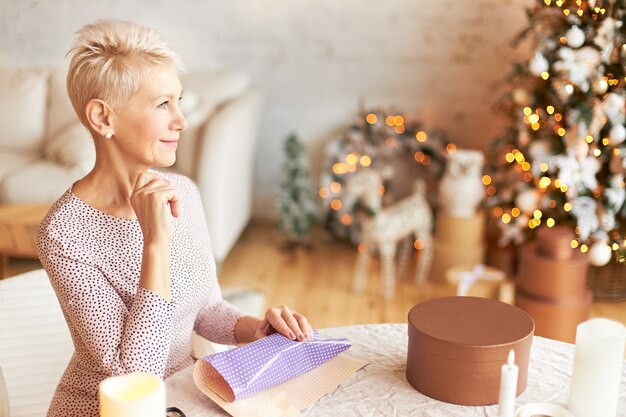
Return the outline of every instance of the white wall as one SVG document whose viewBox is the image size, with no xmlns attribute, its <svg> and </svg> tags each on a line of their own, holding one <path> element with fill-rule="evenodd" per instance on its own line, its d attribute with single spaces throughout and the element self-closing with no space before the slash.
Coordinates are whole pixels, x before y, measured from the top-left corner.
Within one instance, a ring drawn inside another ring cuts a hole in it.
<svg viewBox="0 0 626 417">
<path fill-rule="evenodd" d="M 352 121 L 361 101 L 368 107 L 381 107 L 421 117 L 431 125 L 444 128 L 459 146 L 481 148 L 499 131 L 502 122 L 491 109 L 512 58 L 511 39 L 526 23 L 524 8 L 531 0 L 181 0 L 176 2 L 160 0 L 0 0 L 0 62 L 15 66 L 65 65 L 64 56 L 76 29 L 95 18 L 112 17 L 136 21 L 156 28 L 181 56 L 189 69 L 227 66 L 248 72 L 255 81 L 265 86 L 266 97 L 256 159 L 256 192 L 254 213 L 256 217 L 273 217 L 272 200 L 279 180 L 282 141 L 289 132 L 296 131 L 309 146 L 313 173 L 317 179 L 323 145 L 340 129 Z"/>
</svg>

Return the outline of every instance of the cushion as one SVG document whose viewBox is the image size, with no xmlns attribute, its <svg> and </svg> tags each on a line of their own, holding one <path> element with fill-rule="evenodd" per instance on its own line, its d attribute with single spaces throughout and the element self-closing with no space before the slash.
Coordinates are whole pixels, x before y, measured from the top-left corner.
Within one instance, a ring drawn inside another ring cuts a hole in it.
<svg viewBox="0 0 626 417">
<path fill-rule="evenodd" d="M 54 202 L 76 181 L 82 177 L 71 170 L 53 162 L 49 162 L 44 160 L 39 160 L 26 166 L 19 168 L 12 172 L 8 173 L 0 184 L 0 201 L 15 203 L 35 203 Z"/>
<path fill-rule="evenodd" d="M 6 175 L 10 172 L 22 166 L 24 166 L 40 158 L 35 155 L 23 154 L 16 151 L 10 151 L 0 150 L 0 183 Z"/>
<path fill-rule="evenodd" d="M 246 75 L 232 71 L 221 70 L 213 73 L 196 72 L 182 75 L 181 80 L 184 92 L 181 104 L 181 109 L 189 124 L 189 128 L 181 134 L 181 139 L 177 151 L 177 159 L 175 166 L 177 170 L 192 178 L 196 177 L 196 162 L 198 141 L 203 132 L 205 123 L 220 104 L 227 102 L 243 94 L 250 86 L 250 79 Z"/>
<path fill-rule="evenodd" d="M 0 417 L 10 417 L 9 408 L 8 392 L 7 391 L 6 385 L 2 371 L 0 367 Z"/>
<path fill-rule="evenodd" d="M 76 121 L 71 123 L 59 131 L 45 142 L 44 153 L 47 160 L 56 162 L 70 169 L 75 176 L 81 177 L 87 174 L 94 166 L 96 157 L 94 144 L 90 133 L 80 122 Z"/>
<path fill-rule="evenodd" d="M 66 83 L 67 69 L 57 69 L 52 72 L 49 81 L 49 93 L 48 100 L 49 106 L 47 116 L 47 137 L 50 138 L 57 136 L 61 130 L 66 129 L 71 124 L 78 123 L 78 118 L 76 115 L 67 93 Z"/>
<path fill-rule="evenodd" d="M 16 151 L 28 154 L 39 154 L 45 133 L 46 101 L 47 95 L 47 75 L 44 71 L 33 70 L 0 68 L 0 122 L 0 149 Z"/>
</svg>

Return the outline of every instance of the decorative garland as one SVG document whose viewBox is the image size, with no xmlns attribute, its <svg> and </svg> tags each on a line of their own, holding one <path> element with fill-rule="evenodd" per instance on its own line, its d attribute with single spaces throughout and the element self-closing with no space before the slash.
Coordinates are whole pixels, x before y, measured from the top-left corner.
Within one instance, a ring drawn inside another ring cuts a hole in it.
<svg viewBox="0 0 626 417">
<path fill-rule="evenodd" d="M 448 140 L 445 134 L 439 130 L 426 130 L 421 123 L 401 114 L 387 114 L 380 111 L 365 111 L 360 114 L 356 122 L 347 128 L 338 139 L 330 142 L 325 148 L 326 170 L 321 176 L 319 194 L 321 199 L 325 227 L 336 237 L 358 243 L 360 235 L 360 226 L 357 211 L 362 208 L 357 201 L 345 195 L 344 188 L 347 180 L 359 169 L 372 168 L 382 170 L 388 167 L 393 167 L 394 159 L 403 154 L 409 157 L 437 178 L 441 177 L 448 153 L 456 152 L 456 146 Z M 380 191 L 382 197 L 387 186 Z"/>
</svg>

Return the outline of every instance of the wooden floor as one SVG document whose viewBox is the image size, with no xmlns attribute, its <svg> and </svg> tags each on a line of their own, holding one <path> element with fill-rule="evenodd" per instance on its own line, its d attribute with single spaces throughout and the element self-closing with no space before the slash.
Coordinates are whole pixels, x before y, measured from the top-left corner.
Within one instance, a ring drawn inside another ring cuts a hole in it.
<svg viewBox="0 0 626 417">
<path fill-rule="evenodd" d="M 356 252 L 353 246 L 326 237 L 321 232 L 316 236 L 314 246 L 310 251 L 302 250 L 292 253 L 279 249 L 282 240 L 270 224 L 251 224 L 219 269 L 220 285 L 259 289 L 266 294 L 269 306 L 285 304 L 306 315 L 313 325 L 320 328 L 365 323 L 405 323 L 408 311 L 415 303 L 437 296 L 452 295 L 452 289 L 429 284 L 417 289 L 409 277 L 397 282 L 396 297 L 386 302 L 379 295 L 378 287 L 380 283 L 377 261 L 372 264 L 366 290 L 361 294 L 354 294 L 350 289 Z M 626 303 L 593 303 L 591 317 L 606 317 L 626 324 Z M 40 267 L 37 261 L 11 260 L 8 271 L 13 274 Z"/>
<path fill-rule="evenodd" d="M 270 225 L 252 224 L 245 232 L 220 269 L 220 281 L 222 285 L 261 289 L 267 296 L 269 305 L 285 304 L 306 315 L 314 326 L 322 328 L 336 326 L 369 323 L 406 323 L 407 313 L 413 305 L 427 299 L 438 296 L 453 295 L 453 289 L 428 283 L 422 288 L 417 288 L 411 280 L 412 270 L 407 272 L 407 277 L 397 283 L 395 298 L 385 302 L 379 295 L 380 278 L 376 261 L 372 263 L 366 289 L 362 294 L 354 294 L 350 289 L 356 255 L 356 249 L 350 245 L 333 240 L 320 233 L 316 237 L 313 249 L 309 251 L 302 250 L 292 253 L 279 249 L 282 241 Z M 591 310 L 591 317 L 606 317 L 626 324 L 626 303 L 594 303 Z"/>
</svg>

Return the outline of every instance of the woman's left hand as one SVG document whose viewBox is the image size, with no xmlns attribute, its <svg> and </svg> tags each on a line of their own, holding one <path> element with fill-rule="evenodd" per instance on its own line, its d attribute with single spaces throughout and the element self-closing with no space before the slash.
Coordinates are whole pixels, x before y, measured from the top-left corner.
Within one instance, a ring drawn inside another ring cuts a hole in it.
<svg viewBox="0 0 626 417">
<path fill-rule="evenodd" d="M 288 306 L 283 306 L 271 308 L 267 310 L 264 317 L 260 322 L 254 336 L 256 340 L 277 332 L 292 340 L 305 341 L 309 341 L 313 339 L 313 330 L 306 317 L 292 310 Z"/>
</svg>

